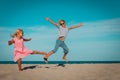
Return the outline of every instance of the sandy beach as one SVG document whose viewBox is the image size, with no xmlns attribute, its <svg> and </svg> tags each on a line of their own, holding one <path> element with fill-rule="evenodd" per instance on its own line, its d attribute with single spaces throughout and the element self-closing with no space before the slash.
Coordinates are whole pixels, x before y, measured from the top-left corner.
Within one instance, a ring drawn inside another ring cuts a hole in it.
<svg viewBox="0 0 120 80">
<path fill-rule="evenodd" d="M 22 66 L 24 70 L 22 71 L 18 71 L 18 69 L 17 64 L 0 64 L 0 80 L 120 80 L 120 64 L 23 64 Z"/>
</svg>

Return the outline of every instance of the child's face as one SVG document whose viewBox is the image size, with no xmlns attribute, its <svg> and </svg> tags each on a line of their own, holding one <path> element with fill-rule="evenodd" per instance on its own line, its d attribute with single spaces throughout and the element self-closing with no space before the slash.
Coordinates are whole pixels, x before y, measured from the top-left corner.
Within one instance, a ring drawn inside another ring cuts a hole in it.
<svg viewBox="0 0 120 80">
<path fill-rule="evenodd" d="M 17 32 L 17 36 L 21 38 L 23 36 L 22 31 L 18 30 Z"/>
<path fill-rule="evenodd" d="M 59 24 L 63 27 L 67 26 L 66 25 L 64 21 L 60 21 Z"/>
</svg>

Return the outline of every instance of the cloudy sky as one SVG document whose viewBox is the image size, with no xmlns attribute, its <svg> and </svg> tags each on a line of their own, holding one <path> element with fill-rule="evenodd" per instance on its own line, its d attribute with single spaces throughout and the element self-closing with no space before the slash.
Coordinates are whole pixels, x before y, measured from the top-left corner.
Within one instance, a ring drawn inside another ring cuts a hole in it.
<svg viewBox="0 0 120 80">
<path fill-rule="evenodd" d="M 8 46 L 7 43 L 8 40 L 11 40 L 10 34 L 14 33 L 17 28 L 20 28 L 24 30 L 24 37 L 27 38 L 32 38 L 32 41 L 28 42 L 25 42 L 25 47 L 34 50 L 44 51 L 48 52 L 54 48 L 56 40 L 58 36 L 58 29 L 44 19 L 45 17 L 49 17 L 56 22 L 60 19 L 64 19 L 66 22 L 68 27 L 79 24 L 80 22 L 84 22 L 84 26 L 80 28 L 69 31 L 68 35 L 65 41 L 69 48 L 69 52 L 68 56 L 67 56 L 69 60 L 73 61 L 120 61 L 120 5 L 120 1 L 118 0 L 69 0 L 24 0 L 0 0 L 0 61 L 13 61 L 13 55 L 14 45 Z M 62 61 L 63 51 L 60 47 L 58 51 L 50 57 L 49 60 L 54 61 Z M 24 58 L 23 57 L 23 61 L 42 61 L 43 56 L 41 55 L 31 55 Z"/>
</svg>

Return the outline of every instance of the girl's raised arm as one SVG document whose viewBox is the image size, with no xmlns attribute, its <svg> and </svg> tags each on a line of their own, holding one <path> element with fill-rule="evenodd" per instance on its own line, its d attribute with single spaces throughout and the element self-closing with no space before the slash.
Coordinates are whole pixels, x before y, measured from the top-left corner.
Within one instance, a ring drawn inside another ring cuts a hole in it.
<svg viewBox="0 0 120 80">
<path fill-rule="evenodd" d="M 12 40 L 8 41 L 8 45 L 10 45 L 14 43 L 14 42 L 13 38 Z"/>
<path fill-rule="evenodd" d="M 80 23 L 80 25 L 76 25 L 69 28 L 69 30 L 81 27 L 82 25 L 83 27 L 83 23 Z"/>
<path fill-rule="evenodd" d="M 24 41 L 29 41 L 33 38 L 29 38 L 27 39 L 23 38 Z"/>
<path fill-rule="evenodd" d="M 45 19 L 57 27 L 59 27 L 59 25 L 49 18 L 48 17 L 46 18 Z"/>
</svg>

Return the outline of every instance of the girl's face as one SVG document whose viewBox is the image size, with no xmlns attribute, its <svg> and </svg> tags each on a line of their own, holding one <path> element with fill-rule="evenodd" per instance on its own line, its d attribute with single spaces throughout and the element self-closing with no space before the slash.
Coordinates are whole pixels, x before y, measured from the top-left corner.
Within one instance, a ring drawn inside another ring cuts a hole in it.
<svg viewBox="0 0 120 80">
<path fill-rule="evenodd" d="M 23 34 L 22 31 L 18 30 L 17 31 L 17 36 L 20 38 L 22 38 Z"/>
<path fill-rule="evenodd" d="M 59 23 L 62 27 L 66 27 L 66 25 L 64 21 L 60 21 Z"/>
</svg>

